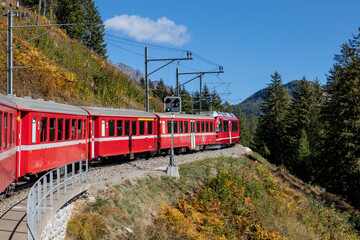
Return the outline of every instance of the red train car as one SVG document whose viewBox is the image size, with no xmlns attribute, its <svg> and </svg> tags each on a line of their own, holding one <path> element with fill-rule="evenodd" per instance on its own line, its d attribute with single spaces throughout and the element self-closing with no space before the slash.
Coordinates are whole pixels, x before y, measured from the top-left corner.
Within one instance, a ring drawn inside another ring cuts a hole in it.
<svg viewBox="0 0 360 240">
<path fill-rule="evenodd" d="M 226 146 L 233 145 L 238 142 L 240 141 L 239 126 L 239 122 L 235 115 L 231 113 L 219 112 L 205 112 L 207 113 L 202 113 L 215 118 L 216 130 L 216 141 L 217 145 L 222 146 Z"/>
<path fill-rule="evenodd" d="M 88 116 L 87 112 L 80 108 L 74 106 L 57 103 L 50 101 L 45 101 L 41 99 L 35 100 L 28 97 L 21 98 L 9 95 L 8 99 L 16 104 L 20 112 L 18 119 L 18 131 L 19 135 L 17 161 L 17 178 L 42 172 L 50 169 L 55 168 L 74 161 L 87 158 L 87 131 L 86 124 Z"/>
<path fill-rule="evenodd" d="M 89 159 L 98 159 L 102 157 L 121 155 L 128 155 L 132 156 L 139 153 L 150 154 L 155 154 L 157 147 L 157 118 L 154 114 L 141 111 L 109 108 L 87 107 L 82 107 L 91 115 L 90 138 L 90 155 Z"/>
<path fill-rule="evenodd" d="M 11 187 L 9 187 L 16 178 L 16 135 L 15 133 L 17 125 L 17 121 L 16 120 L 18 112 L 17 109 L 16 104 L 12 102 L 4 95 L 0 94 L 0 193 L 4 191 L 8 195 L 11 191 Z"/>
<path fill-rule="evenodd" d="M 179 152 L 183 152 L 191 150 L 199 150 L 206 149 L 216 143 L 215 138 L 215 122 L 214 118 L 208 116 L 200 115 L 176 114 L 174 116 L 174 148 Z M 158 117 L 159 121 L 159 133 L 158 137 L 159 143 L 159 151 L 164 152 L 169 152 L 171 145 L 171 114 L 163 113 L 155 113 Z"/>
</svg>

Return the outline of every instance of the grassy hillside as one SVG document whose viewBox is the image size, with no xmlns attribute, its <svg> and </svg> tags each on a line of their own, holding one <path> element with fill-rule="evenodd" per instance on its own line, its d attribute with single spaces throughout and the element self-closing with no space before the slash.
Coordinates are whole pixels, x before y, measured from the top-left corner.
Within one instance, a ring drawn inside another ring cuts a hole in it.
<svg viewBox="0 0 360 240">
<path fill-rule="evenodd" d="M 236 158 L 225 157 L 202 160 L 181 166 L 180 170 L 181 180 L 166 177 L 141 179 L 135 186 L 128 181 L 121 185 L 114 186 L 102 192 L 96 200 L 88 203 L 81 203 L 82 210 L 73 216 L 67 227 L 67 239 L 297 239 L 301 240 L 326 239 L 358 239 L 359 234 L 354 227 L 355 212 L 349 205 L 346 211 L 341 211 L 333 204 L 328 204 L 321 199 L 321 195 L 312 195 L 306 192 L 322 192 L 317 188 L 308 186 L 293 178 L 287 179 L 290 175 L 283 170 L 274 167 L 258 155 L 253 155 L 248 157 Z M 132 229 L 133 233 L 127 232 L 126 228 Z M 299 188 L 300 184 L 304 189 Z"/>
<path fill-rule="evenodd" d="M 116 69 L 104 59 L 88 49 L 83 45 L 76 41 L 71 39 L 61 30 L 56 30 L 43 36 L 14 50 L 14 66 L 32 66 L 36 68 L 20 69 L 14 69 L 14 93 L 18 96 L 30 96 L 34 98 L 41 98 L 78 105 L 89 105 L 108 106 L 140 109 L 144 109 L 145 95 L 144 90 L 127 76 Z M 7 57 L 6 58 L 7 34 L 7 18 L 0 16 L 0 73 L 0 93 L 6 93 L 7 84 L 6 79 Z M 14 29 L 14 46 L 45 32 L 51 28 L 38 27 L 34 28 Z M 32 11 L 30 19 L 21 19 L 14 16 L 14 25 L 31 25 L 36 23 L 36 16 Z M 162 103 L 158 100 L 152 97 L 149 108 L 158 111 L 162 111 Z M 40 24 L 47 24 L 48 20 L 41 16 L 40 19 Z M 20 12 L 31 12 L 24 8 L 20 7 Z"/>
<path fill-rule="evenodd" d="M 245 115 L 249 115 L 252 114 L 256 116 L 259 116 L 261 112 L 260 109 L 261 104 L 263 100 L 262 99 L 265 95 L 266 89 L 268 88 L 264 88 L 260 90 L 259 90 L 239 104 L 235 105 L 232 106 L 235 112 L 237 108 L 241 107 L 240 108 Z M 292 93 L 299 84 L 299 80 L 295 80 L 283 85 L 282 86 L 286 88 L 290 94 Z"/>
</svg>

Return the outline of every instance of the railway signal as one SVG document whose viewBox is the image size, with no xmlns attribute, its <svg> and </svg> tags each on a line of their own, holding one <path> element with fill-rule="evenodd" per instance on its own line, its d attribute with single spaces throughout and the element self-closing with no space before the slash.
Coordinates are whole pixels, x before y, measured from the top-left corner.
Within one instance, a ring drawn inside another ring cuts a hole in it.
<svg viewBox="0 0 360 240">
<path fill-rule="evenodd" d="M 165 97 L 164 102 L 164 111 L 170 113 L 180 113 L 181 111 L 181 99 L 180 97 L 168 96 L 169 97 Z"/>
</svg>

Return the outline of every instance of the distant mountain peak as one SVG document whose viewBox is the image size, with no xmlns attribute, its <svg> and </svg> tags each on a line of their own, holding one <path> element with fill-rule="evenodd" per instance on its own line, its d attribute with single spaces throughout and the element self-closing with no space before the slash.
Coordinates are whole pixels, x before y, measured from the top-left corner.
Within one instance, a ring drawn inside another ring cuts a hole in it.
<svg viewBox="0 0 360 240">
<path fill-rule="evenodd" d="M 130 67 L 123 63 L 112 63 L 116 68 L 117 69 L 121 71 L 135 81 L 135 82 L 140 83 L 141 78 L 145 78 L 144 77 L 143 73 L 139 70 L 136 70 Z"/>
</svg>

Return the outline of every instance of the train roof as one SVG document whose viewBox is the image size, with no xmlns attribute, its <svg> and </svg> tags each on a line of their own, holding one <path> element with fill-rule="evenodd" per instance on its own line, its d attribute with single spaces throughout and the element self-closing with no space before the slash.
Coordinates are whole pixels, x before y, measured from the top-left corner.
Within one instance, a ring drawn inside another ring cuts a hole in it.
<svg viewBox="0 0 360 240">
<path fill-rule="evenodd" d="M 9 97 L 5 95 L 1 94 L 0 95 L 0 103 L 1 103 L 14 108 L 17 108 L 17 106 L 14 102 L 10 101 Z"/>
<path fill-rule="evenodd" d="M 68 114 L 77 115 L 88 115 L 88 113 L 82 109 L 78 107 L 70 105 L 59 103 L 54 102 L 56 101 L 46 101 L 42 99 L 33 99 L 29 97 L 25 97 L 23 98 L 17 97 L 14 95 L 9 95 L 8 98 L 11 101 L 15 103 L 20 110 L 25 111 L 43 112 L 52 113 Z"/>
<path fill-rule="evenodd" d="M 90 107 L 80 107 L 82 108 L 90 113 L 90 115 L 99 116 L 106 116 L 125 117 L 136 117 L 151 118 L 155 118 L 157 117 L 153 114 L 148 112 L 137 110 L 130 110 L 124 109 L 110 108 Z"/>
<path fill-rule="evenodd" d="M 212 120 L 215 118 L 205 115 L 201 115 L 185 114 L 174 114 L 174 118 L 178 119 L 179 118 L 196 119 L 201 119 Z M 169 113 L 154 113 L 161 118 L 171 118 L 171 114 Z"/>
<path fill-rule="evenodd" d="M 207 115 L 213 117 L 223 117 L 232 118 L 236 118 L 236 116 L 232 113 L 223 112 L 215 111 L 211 111 L 207 112 L 202 112 L 202 114 Z"/>
</svg>

